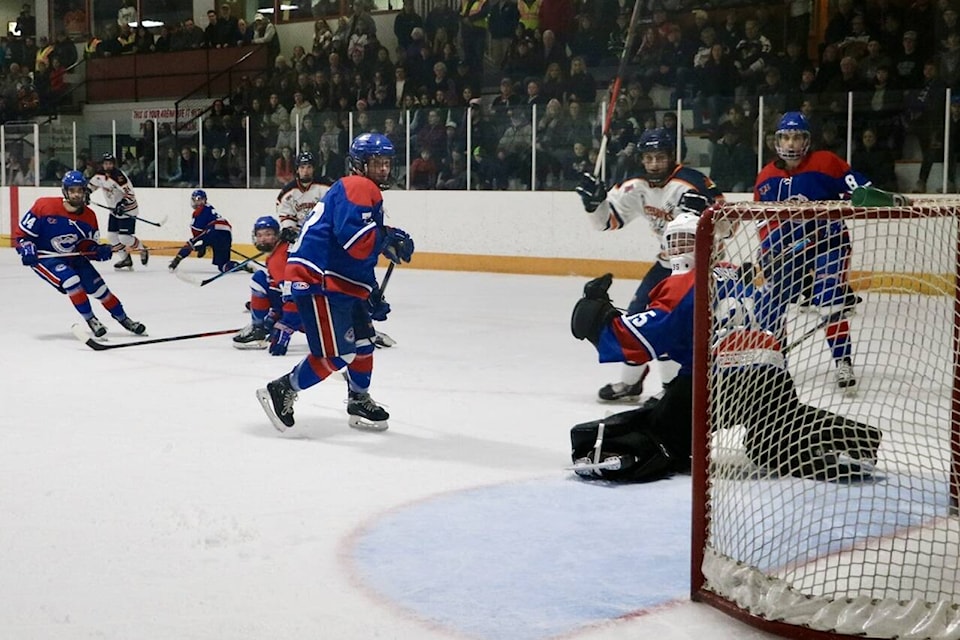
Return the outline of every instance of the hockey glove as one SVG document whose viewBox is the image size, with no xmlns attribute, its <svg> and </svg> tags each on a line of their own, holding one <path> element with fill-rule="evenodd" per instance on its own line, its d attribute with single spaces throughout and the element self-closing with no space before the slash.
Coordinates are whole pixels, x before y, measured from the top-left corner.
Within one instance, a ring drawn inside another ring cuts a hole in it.
<svg viewBox="0 0 960 640">
<path fill-rule="evenodd" d="M 205 255 L 206 251 L 206 244 L 202 241 L 198 241 L 193 244 L 193 248 L 195 249 L 197 257 L 202 259 Z"/>
<path fill-rule="evenodd" d="M 294 329 L 280 322 L 276 322 L 271 331 L 269 350 L 270 355 L 277 356 L 281 356 L 286 355 L 290 339 Z"/>
<path fill-rule="evenodd" d="M 395 264 L 399 264 L 402 262 L 410 263 L 414 250 L 414 243 L 411 237 L 406 232 L 401 229 L 392 227 L 385 227 L 385 236 L 381 251 L 382 254 Z"/>
<path fill-rule="evenodd" d="M 122 200 L 114 206 L 113 212 L 114 216 L 119 217 L 129 217 L 125 210 L 126 204 L 127 204 L 126 200 Z"/>
<path fill-rule="evenodd" d="M 390 305 L 383 297 L 379 288 L 375 288 L 371 293 L 367 301 L 371 319 L 375 321 L 385 321 L 391 309 Z"/>
<path fill-rule="evenodd" d="M 183 259 L 180 255 L 176 255 L 170 262 L 168 267 L 170 271 L 176 270 L 178 266 Z"/>
<path fill-rule="evenodd" d="M 584 285 L 583 294 L 583 298 L 599 300 L 610 301 L 608 291 L 612 283 L 613 276 L 610 272 L 590 281 Z"/>
<path fill-rule="evenodd" d="M 589 173 L 583 173 L 580 183 L 575 190 L 581 198 L 585 210 L 590 213 L 594 212 L 605 199 L 607 191 L 603 182 L 598 178 Z"/>
<path fill-rule="evenodd" d="M 106 244 L 97 244 L 95 250 L 95 256 L 96 260 L 101 261 L 106 261 L 111 259 L 113 255 L 113 250 L 112 245 Z"/>
<path fill-rule="evenodd" d="M 282 228 L 280 232 L 280 240 L 288 242 L 290 244 L 294 244 L 299 236 L 299 230 L 295 227 L 291 226 L 287 226 Z"/>
<path fill-rule="evenodd" d="M 33 266 L 39 263 L 39 258 L 37 254 L 36 245 L 30 241 L 21 241 L 18 247 L 18 251 L 20 255 L 22 264 L 25 266 Z"/>
</svg>

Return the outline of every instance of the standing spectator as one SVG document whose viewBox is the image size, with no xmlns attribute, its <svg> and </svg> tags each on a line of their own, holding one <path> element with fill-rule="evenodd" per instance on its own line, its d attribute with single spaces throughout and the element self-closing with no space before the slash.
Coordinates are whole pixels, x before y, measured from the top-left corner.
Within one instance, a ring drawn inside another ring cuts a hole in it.
<svg viewBox="0 0 960 640">
<path fill-rule="evenodd" d="M 904 33 L 902 37 L 902 49 L 894 58 L 895 74 L 895 84 L 899 89 L 907 91 L 917 89 L 924 83 L 923 66 L 923 59 L 917 48 L 918 32 L 910 30 Z"/>
<path fill-rule="evenodd" d="M 772 46 L 768 38 L 760 33 L 759 25 L 756 20 L 747 20 L 744 24 L 744 38 L 736 45 L 736 55 L 734 64 L 740 74 L 740 79 L 736 92 L 738 98 L 754 94 L 758 85 L 763 78 L 769 56 L 772 54 Z"/>
<path fill-rule="evenodd" d="M 486 0 L 461 0 L 460 11 L 461 20 L 460 31 L 463 44 L 463 56 L 472 66 L 480 67 L 485 56 L 487 33 L 487 17 L 490 11 Z"/>
<path fill-rule="evenodd" d="M 266 19 L 263 14 L 258 12 L 255 16 L 251 41 L 252 44 L 266 45 L 268 53 L 268 64 L 274 64 L 280 52 L 280 46 L 279 37 L 274 26 L 271 21 Z"/>
<path fill-rule="evenodd" d="M 36 37 L 36 17 L 32 15 L 32 7 L 31 3 L 24 3 L 16 22 L 16 29 L 19 33 L 21 38 L 32 37 Z"/>
<path fill-rule="evenodd" d="M 596 80 L 589 72 L 584 58 L 580 56 L 574 56 L 571 60 L 570 73 L 566 83 L 565 100 L 567 102 L 575 101 L 585 104 L 593 104 L 596 100 L 597 91 Z"/>
<path fill-rule="evenodd" d="M 542 0 L 538 15 L 540 32 L 551 30 L 555 35 L 558 42 L 562 45 L 569 44 L 574 34 L 576 14 L 572 0 Z"/>
<path fill-rule="evenodd" d="M 414 28 L 424 26 L 423 18 L 417 13 L 413 0 L 403 0 L 401 11 L 394 17 L 393 31 L 396 38 L 399 50 L 405 50 L 412 43 L 412 39 L 411 35 Z"/>
<path fill-rule="evenodd" d="M 916 136 L 922 153 L 922 159 L 917 182 L 914 189 L 915 193 L 926 193 L 929 175 L 934 163 L 942 160 L 945 87 L 938 76 L 938 66 L 932 59 L 923 65 L 924 83 L 918 90 L 908 93 L 906 100 L 907 104 L 906 112 L 908 131 Z"/>
<path fill-rule="evenodd" d="M 518 7 L 518 0 L 491 0 L 488 21 L 488 28 L 490 35 L 489 54 L 496 68 L 502 68 L 507 51 L 521 17 Z M 539 7 L 540 0 L 532 0 Z M 519 0 L 520 3 L 526 4 L 526 0 Z"/>
</svg>

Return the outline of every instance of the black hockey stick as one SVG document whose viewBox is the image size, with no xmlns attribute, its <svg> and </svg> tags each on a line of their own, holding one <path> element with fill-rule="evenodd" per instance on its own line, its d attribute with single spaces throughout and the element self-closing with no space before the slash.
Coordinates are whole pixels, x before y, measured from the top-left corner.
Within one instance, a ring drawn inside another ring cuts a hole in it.
<svg viewBox="0 0 960 640">
<path fill-rule="evenodd" d="M 391 277 L 395 267 L 397 264 L 391 261 L 387 268 L 385 275 L 380 286 L 381 297 Z"/>
<path fill-rule="evenodd" d="M 167 221 L 167 216 L 165 216 L 158 222 L 149 220 L 136 215 L 124 214 L 127 217 L 137 220 L 152 226 L 160 227 Z M 91 201 L 91 203 L 102 208 L 115 213 L 115 208 L 110 207 L 97 202 Z"/>
<path fill-rule="evenodd" d="M 624 47 L 621 53 L 617 72 L 612 89 L 609 103 L 603 124 L 601 140 L 593 176 L 599 176 L 608 143 L 609 132 L 617 100 L 623 80 L 635 37 L 640 10 L 641 0 L 635 0 L 634 6 L 625 38 Z"/>
<path fill-rule="evenodd" d="M 74 336 L 90 348 L 96 351 L 102 351 L 114 349 L 185 340 L 237 333 L 243 329 L 220 330 L 176 336 L 135 341 L 136 342 L 114 343 L 106 343 L 98 341 L 90 336 L 79 324 L 73 326 Z"/>
<path fill-rule="evenodd" d="M 243 261 L 238 263 L 232 268 L 226 271 L 222 272 L 203 280 L 196 280 L 191 274 L 185 273 L 179 270 L 175 270 L 175 275 L 184 282 L 197 285 L 201 287 L 206 285 L 228 274 L 236 272 L 243 269 L 249 262 L 254 262 L 259 265 L 261 264 L 255 259 L 264 255 L 263 251 L 254 256 L 250 257 Z"/>
<path fill-rule="evenodd" d="M 255 259 L 265 254 L 261 252 L 256 255 L 252 257 L 246 255 L 236 250 L 231 247 L 231 252 L 242 258 L 246 261 L 252 261 L 262 268 L 267 268 L 265 264 L 260 262 Z"/>
</svg>

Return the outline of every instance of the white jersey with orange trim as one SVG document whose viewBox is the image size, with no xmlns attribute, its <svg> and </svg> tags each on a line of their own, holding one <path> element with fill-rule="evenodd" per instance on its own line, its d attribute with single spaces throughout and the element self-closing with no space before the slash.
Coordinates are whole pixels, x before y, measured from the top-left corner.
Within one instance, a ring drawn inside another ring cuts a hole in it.
<svg viewBox="0 0 960 640">
<path fill-rule="evenodd" d="M 321 199 L 330 186 L 314 181 L 304 186 L 297 177 L 283 186 L 277 198 L 277 213 L 281 229 L 291 227 L 299 231 L 305 218 Z"/>
<path fill-rule="evenodd" d="M 91 177 L 89 181 L 91 192 L 100 189 L 107 204 L 113 211 L 112 215 L 122 218 L 137 215 L 138 205 L 132 184 L 127 175 L 120 169 L 115 167 L 109 172 L 101 170 Z M 117 205 L 123 202 L 122 213 L 117 213 Z"/>
<path fill-rule="evenodd" d="M 657 258 L 663 266 L 669 268 L 670 264 L 666 256 L 663 232 L 666 224 L 674 218 L 674 211 L 683 195 L 691 191 L 705 196 L 712 202 L 724 202 L 723 194 L 710 178 L 699 171 L 682 165 L 677 165 L 661 186 L 652 186 L 647 178 L 640 176 L 630 178 L 612 187 L 607 193 L 606 198 L 594 212 L 588 214 L 594 227 L 600 230 L 616 230 L 639 218 L 647 218 L 654 233 L 660 241 L 661 250 Z"/>
</svg>

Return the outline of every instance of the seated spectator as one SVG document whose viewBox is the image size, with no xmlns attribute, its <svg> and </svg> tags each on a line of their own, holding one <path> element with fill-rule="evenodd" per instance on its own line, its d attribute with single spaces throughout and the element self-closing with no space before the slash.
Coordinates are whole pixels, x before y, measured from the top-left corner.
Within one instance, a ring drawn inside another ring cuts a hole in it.
<svg viewBox="0 0 960 640">
<path fill-rule="evenodd" d="M 878 138 L 875 130 L 869 127 L 864 129 L 861 135 L 861 144 L 853 153 L 851 157 L 851 165 L 854 169 L 871 178 L 873 185 L 878 188 L 893 192 L 900 192 L 895 170 L 895 161 L 893 153 L 889 150 L 878 145 Z"/>
<path fill-rule="evenodd" d="M 513 80 L 508 77 L 504 77 L 499 84 L 500 91 L 498 95 L 494 97 L 491 103 L 491 108 L 498 112 L 505 112 L 511 107 L 521 104 L 522 100 L 520 96 L 516 94 Z"/>
<path fill-rule="evenodd" d="M 181 148 L 176 171 L 168 180 L 171 185 L 183 187 L 196 187 L 199 183 L 199 163 L 193 150 L 188 145 Z"/>
<path fill-rule="evenodd" d="M 290 146 L 284 146 L 280 148 L 280 153 L 275 162 L 275 170 L 274 172 L 276 184 L 282 186 L 293 180 L 294 174 L 294 160 L 292 157 L 292 150 Z"/>
<path fill-rule="evenodd" d="M 437 189 L 444 190 L 467 190 L 467 184 L 464 157 L 463 151 L 451 154 L 450 163 L 439 171 L 437 178 Z"/>
<path fill-rule="evenodd" d="M 544 98 L 548 102 L 553 99 L 563 102 L 564 97 L 564 92 L 566 88 L 566 84 L 561 64 L 554 62 L 548 65 L 543 79 L 540 85 L 540 91 Z"/>
<path fill-rule="evenodd" d="M 719 132 L 720 136 L 713 148 L 710 166 L 710 177 L 721 191 L 726 193 L 735 192 L 748 192 L 752 190 L 756 175 L 757 159 L 748 142 L 742 138 L 743 129 L 730 122 L 720 126 Z"/>
<path fill-rule="evenodd" d="M 414 160 L 411 164 L 410 171 L 410 184 L 412 189 L 422 190 L 425 189 L 431 189 L 435 188 L 438 171 L 437 166 L 433 159 L 430 149 L 425 148 L 420 151 L 419 157 Z"/>
<path fill-rule="evenodd" d="M 596 102 L 597 94 L 597 87 L 595 78 L 588 72 L 586 63 L 583 57 L 577 55 L 571 59 L 571 66 L 565 93 L 565 102 L 576 101 L 585 104 L 592 104 Z"/>
</svg>

